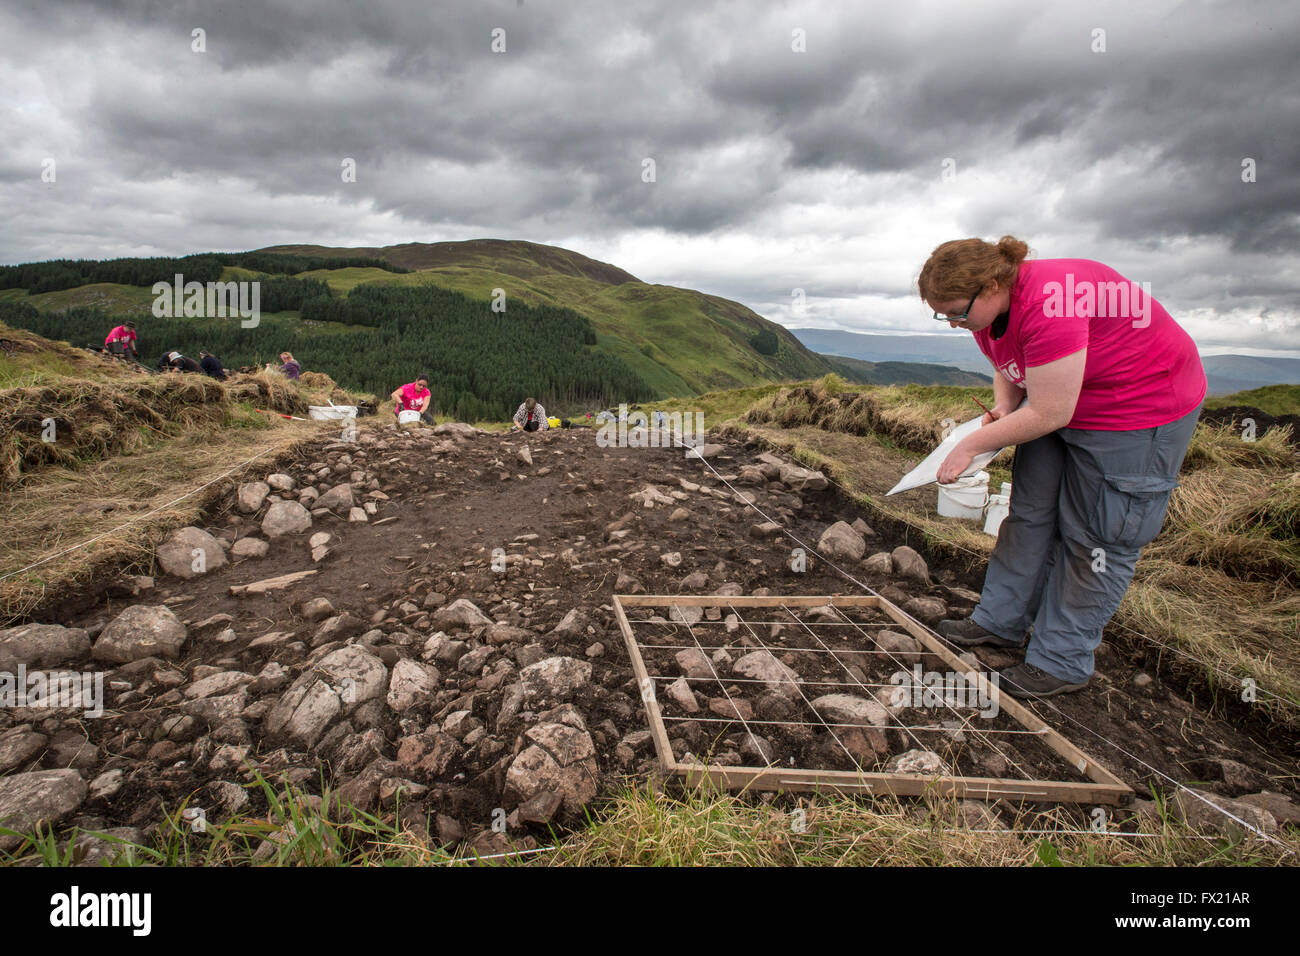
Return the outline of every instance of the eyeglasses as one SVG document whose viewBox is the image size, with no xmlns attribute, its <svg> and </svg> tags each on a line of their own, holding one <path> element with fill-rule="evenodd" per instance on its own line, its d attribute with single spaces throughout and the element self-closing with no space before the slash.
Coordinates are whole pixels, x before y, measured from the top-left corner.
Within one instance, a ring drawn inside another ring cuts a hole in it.
<svg viewBox="0 0 1300 956">
<path fill-rule="evenodd" d="M 933 319 L 940 321 L 951 321 L 956 322 L 965 320 L 968 316 L 971 309 L 979 294 L 978 291 L 972 298 L 963 312 L 958 315 L 942 315 L 937 312 L 933 312 Z"/>
</svg>

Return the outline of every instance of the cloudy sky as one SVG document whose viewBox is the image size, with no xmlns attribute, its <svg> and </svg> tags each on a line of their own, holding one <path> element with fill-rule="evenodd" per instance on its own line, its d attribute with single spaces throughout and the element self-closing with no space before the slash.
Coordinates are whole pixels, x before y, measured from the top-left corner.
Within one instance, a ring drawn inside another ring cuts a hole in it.
<svg viewBox="0 0 1300 956">
<path fill-rule="evenodd" d="M 784 325 L 871 331 L 934 332 L 914 282 L 929 251 L 945 239 L 1015 233 L 1038 255 L 1100 259 L 1151 290 L 1208 352 L 1300 349 L 1300 7 L 1293 0 L 1087 3 L 1002 2 L 568 2 L 564 0 L 200 2 L 80 2 L 0 6 L 0 210 L 0 262 L 246 249 L 291 241 L 353 246 L 490 237 L 553 243 L 620 266 L 646 281 L 691 287 L 736 299 Z M 343 183 L 342 162 L 356 160 L 356 182 Z M 794 310 L 793 289 L 806 293 L 806 311 Z M 1242 182 L 1247 159 L 1256 181 Z"/>
</svg>

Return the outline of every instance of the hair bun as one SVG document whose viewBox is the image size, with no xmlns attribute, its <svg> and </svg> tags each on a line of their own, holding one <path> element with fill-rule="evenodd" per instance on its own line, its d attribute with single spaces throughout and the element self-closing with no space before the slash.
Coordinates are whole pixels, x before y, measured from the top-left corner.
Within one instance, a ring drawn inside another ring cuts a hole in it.
<svg viewBox="0 0 1300 956">
<path fill-rule="evenodd" d="M 998 252 L 1011 263 L 1018 264 L 1028 255 L 1028 247 L 1026 243 L 1009 235 L 1004 235 L 997 243 Z"/>
</svg>

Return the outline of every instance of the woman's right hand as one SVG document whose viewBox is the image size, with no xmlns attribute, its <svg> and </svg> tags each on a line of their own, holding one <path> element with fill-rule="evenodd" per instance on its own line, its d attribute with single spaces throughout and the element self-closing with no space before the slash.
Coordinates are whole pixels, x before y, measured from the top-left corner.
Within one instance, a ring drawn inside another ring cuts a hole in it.
<svg viewBox="0 0 1300 956">
<path fill-rule="evenodd" d="M 1011 409 L 996 405 L 981 417 L 981 427 L 988 425 L 1010 413 Z"/>
</svg>

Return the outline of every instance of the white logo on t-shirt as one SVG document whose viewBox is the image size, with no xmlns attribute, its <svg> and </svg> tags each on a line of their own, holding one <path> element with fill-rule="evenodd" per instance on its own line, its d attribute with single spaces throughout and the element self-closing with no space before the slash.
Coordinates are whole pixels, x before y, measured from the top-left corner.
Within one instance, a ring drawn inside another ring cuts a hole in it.
<svg viewBox="0 0 1300 956">
<path fill-rule="evenodd" d="M 1014 384 L 1019 384 L 1022 379 L 1022 376 L 1017 363 L 1014 359 L 1007 362 L 998 368 L 1010 382 Z"/>
</svg>

